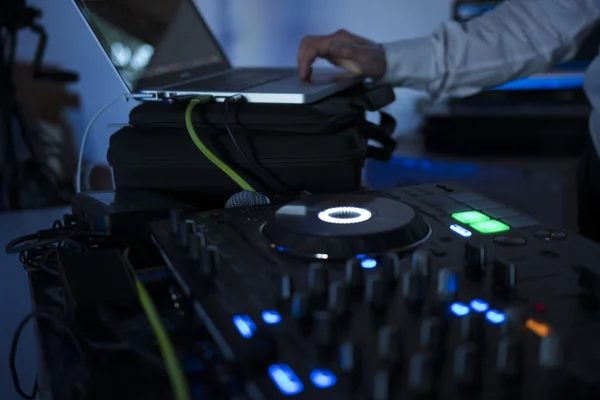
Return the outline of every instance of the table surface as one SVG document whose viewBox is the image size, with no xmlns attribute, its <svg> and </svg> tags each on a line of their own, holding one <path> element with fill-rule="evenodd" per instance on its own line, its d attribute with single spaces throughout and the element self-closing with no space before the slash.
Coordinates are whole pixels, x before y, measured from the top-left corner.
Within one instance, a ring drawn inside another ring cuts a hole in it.
<svg viewBox="0 0 600 400">
<path fill-rule="evenodd" d="M 0 281 L 0 305 L 2 322 L 0 326 L 0 399 L 5 400 L 20 399 L 13 389 L 11 376 L 8 367 L 8 357 L 13 334 L 16 327 L 23 317 L 31 311 L 31 301 L 27 274 L 19 264 L 18 255 L 7 255 L 4 251 L 5 244 L 16 237 L 35 232 L 40 229 L 49 228 L 55 219 L 60 219 L 64 213 L 69 210 L 66 208 L 48 209 L 0 214 L 0 265 L 3 269 Z M 24 332 L 19 342 L 17 357 L 17 365 L 22 388 L 29 393 L 37 373 L 36 358 L 36 345 L 31 324 Z"/>
</svg>

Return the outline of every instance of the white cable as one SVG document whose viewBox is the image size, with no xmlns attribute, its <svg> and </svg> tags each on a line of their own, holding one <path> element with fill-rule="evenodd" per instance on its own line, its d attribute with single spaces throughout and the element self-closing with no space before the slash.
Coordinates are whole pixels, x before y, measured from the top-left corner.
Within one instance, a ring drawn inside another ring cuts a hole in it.
<svg viewBox="0 0 600 400">
<path fill-rule="evenodd" d="M 79 150 L 76 173 L 75 187 L 76 193 L 80 193 L 82 189 L 82 178 L 83 160 L 86 141 L 93 126 L 102 114 L 113 105 L 121 101 L 127 101 L 130 99 L 141 99 L 154 97 L 153 95 L 137 94 L 129 94 L 129 93 L 120 96 L 103 106 L 93 117 L 88 124 L 84 132 Z"/>
</svg>

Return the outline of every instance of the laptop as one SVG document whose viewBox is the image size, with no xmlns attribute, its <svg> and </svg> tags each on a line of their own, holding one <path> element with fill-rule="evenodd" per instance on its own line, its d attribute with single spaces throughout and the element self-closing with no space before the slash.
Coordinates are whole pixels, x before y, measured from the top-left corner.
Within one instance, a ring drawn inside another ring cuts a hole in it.
<svg viewBox="0 0 600 400">
<path fill-rule="evenodd" d="M 285 103 L 298 104 L 315 102 L 361 82 L 360 78 L 332 69 L 315 70 L 310 82 L 302 82 L 294 68 L 233 68 L 225 54 L 203 19 L 192 0 L 73 0 L 82 17 L 130 93 L 149 94 L 148 100 L 158 101 L 200 95 L 213 95 L 219 102 L 231 96 L 242 95 L 247 102 L 264 103 Z"/>
</svg>

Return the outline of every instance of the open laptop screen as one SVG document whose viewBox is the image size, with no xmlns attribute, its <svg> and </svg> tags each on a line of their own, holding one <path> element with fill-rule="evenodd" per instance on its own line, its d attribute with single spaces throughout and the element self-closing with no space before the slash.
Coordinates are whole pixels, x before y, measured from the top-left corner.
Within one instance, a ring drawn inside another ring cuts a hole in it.
<svg viewBox="0 0 600 400">
<path fill-rule="evenodd" d="M 582 88 L 584 79 L 584 73 L 586 69 L 598 53 L 598 44 L 600 41 L 600 27 L 590 34 L 586 40 L 582 45 L 573 60 L 559 65 L 554 68 L 550 72 L 537 74 L 529 77 L 508 83 L 493 90 L 565 90 Z M 462 22 L 467 21 L 493 9 L 503 1 L 493 0 L 489 1 L 457 0 L 454 6 L 454 19 Z"/>
<path fill-rule="evenodd" d="M 132 91 L 165 87 L 229 68 L 229 63 L 191 0 L 74 0 L 82 15 L 126 86 Z"/>
</svg>

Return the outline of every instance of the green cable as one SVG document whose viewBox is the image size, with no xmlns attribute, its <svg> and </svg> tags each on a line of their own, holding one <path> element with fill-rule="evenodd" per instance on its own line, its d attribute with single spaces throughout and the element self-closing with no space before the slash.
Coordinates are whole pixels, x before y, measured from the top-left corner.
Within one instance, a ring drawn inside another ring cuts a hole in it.
<svg viewBox="0 0 600 400">
<path fill-rule="evenodd" d="M 137 290 L 139 301 L 149 321 L 156 338 L 172 388 L 175 400 L 190 400 L 192 399 L 188 384 L 171 340 L 167 331 L 162 323 L 161 318 L 150 296 L 143 285 L 138 278 L 129 259 L 130 248 L 126 248 L 123 253 L 123 257 L 132 274 Z"/>
<path fill-rule="evenodd" d="M 192 118 L 192 112 L 195 106 L 199 104 L 205 104 L 212 100 L 212 96 L 199 96 L 191 100 L 186 109 L 185 118 L 185 122 L 187 130 L 192 140 L 196 146 L 203 154 L 209 160 L 220 169 L 244 190 L 252 191 L 255 192 L 255 189 L 245 180 L 209 150 L 199 138 L 193 125 Z"/>
</svg>

